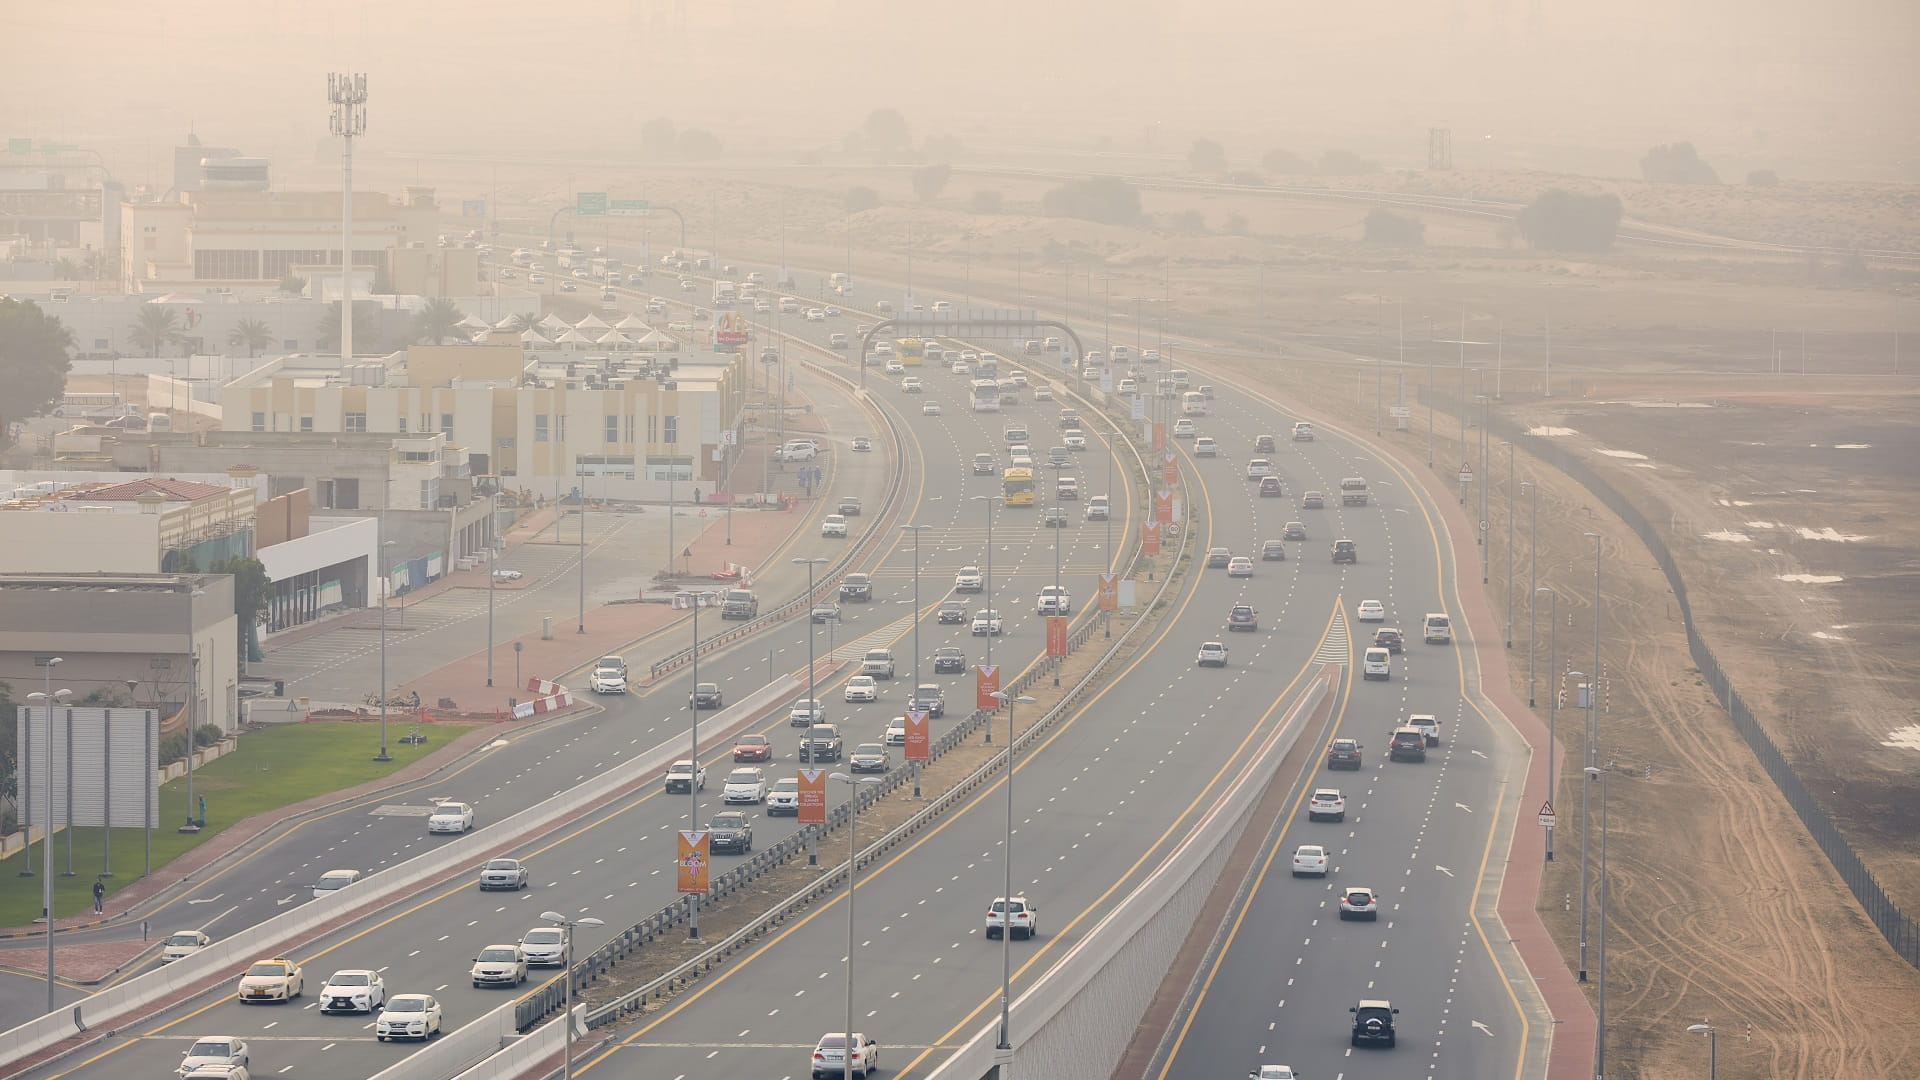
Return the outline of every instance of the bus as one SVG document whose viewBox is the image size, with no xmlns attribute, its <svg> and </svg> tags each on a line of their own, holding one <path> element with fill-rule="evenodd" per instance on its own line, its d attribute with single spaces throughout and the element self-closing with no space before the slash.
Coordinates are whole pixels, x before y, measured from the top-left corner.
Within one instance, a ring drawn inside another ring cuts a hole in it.
<svg viewBox="0 0 1920 1080">
<path fill-rule="evenodd" d="M 1035 491 L 1033 469 L 1025 467 L 1009 467 L 1003 471 L 1003 505 L 1010 507 L 1021 506 L 1030 507 L 1035 504 Z"/>
<path fill-rule="evenodd" d="M 1208 412 L 1204 393 L 1197 391 L 1187 391 L 1182 396 L 1182 414 L 1191 417 L 1205 416 Z"/>
<path fill-rule="evenodd" d="M 924 366 L 925 344 L 920 338 L 903 338 L 895 340 L 895 355 L 904 366 Z"/>
<path fill-rule="evenodd" d="M 999 412 L 1001 397 L 1000 385 L 993 379 L 974 379 L 971 383 L 971 395 L 972 411 L 979 413 Z"/>
</svg>

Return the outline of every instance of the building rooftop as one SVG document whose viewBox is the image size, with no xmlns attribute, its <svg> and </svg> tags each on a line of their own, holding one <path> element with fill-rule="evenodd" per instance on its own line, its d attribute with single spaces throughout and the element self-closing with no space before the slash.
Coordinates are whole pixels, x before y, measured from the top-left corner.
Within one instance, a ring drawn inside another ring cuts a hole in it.
<svg viewBox="0 0 1920 1080">
<path fill-rule="evenodd" d="M 91 489 L 84 492 L 84 498 L 89 501 L 127 501 L 153 494 L 161 495 L 169 502 L 189 502 L 225 493 L 229 488 L 199 482 L 157 477 L 145 477 L 135 480 Z"/>
</svg>

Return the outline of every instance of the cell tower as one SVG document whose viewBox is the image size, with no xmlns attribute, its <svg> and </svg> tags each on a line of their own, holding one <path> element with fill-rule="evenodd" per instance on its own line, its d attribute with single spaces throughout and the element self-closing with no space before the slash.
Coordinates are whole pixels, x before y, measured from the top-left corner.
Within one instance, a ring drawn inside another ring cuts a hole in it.
<svg viewBox="0 0 1920 1080">
<path fill-rule="evenodd" d="M 330 73 L 328 77 L 328 98 L 333 107 L 330 123 L 330 132 L 343 138 L 342 232 L 341 255 L 342 307 L 340 329 L 340 354 L 343 367 L 351 363 L 353 357 L 352 280 L 352 140 L 366 131 L 367 76 L 363 73 L 351 74 Z"/>
<path fill-rule="evenodd" d="M 1452 137 L 1450 128 L 1436 127 L 1429 129 L 1428 171 L 1453 171 Z"/>
</svg>

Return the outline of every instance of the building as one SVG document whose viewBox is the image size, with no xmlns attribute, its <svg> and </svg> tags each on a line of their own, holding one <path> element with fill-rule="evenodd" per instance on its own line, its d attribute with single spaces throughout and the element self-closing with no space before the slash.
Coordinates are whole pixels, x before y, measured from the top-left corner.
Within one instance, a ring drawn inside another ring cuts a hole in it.
<svg viewBox="0 0 1920 1080">
<path fill-rule="evenodd" d="M 111 573 L 63 574 L 0 573 L 0 680 L 13 686 L 16 697 L 40 688 L 48 672 L 41 664 L 48 656 L 63 660 L 53 674 L 53 687 L 71 690 L 78 701 L 98 692 L 98 698 L 160 708 L 167 731 L 183 730 L 187 704 L 191 701 L 194 724 L 212 724 L 230 733 L 238 724 L 241 638 L 234 610 L 233 578 L 224 575 Z"/>
</svg>

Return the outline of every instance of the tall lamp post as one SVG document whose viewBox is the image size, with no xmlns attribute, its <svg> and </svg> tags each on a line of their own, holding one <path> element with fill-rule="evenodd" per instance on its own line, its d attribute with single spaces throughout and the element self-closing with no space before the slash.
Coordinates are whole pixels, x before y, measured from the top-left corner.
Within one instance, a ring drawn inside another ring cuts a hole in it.
<svg viewBox="0 0 1920 1080">
<path fill-rule="evenodd" d="M 980 501 L 986 504 L 987 535 L 985 571 L 983 581 L 985 609 L 988 614 L 988 631 L 985 635 L 985 662 L 988 667 L 992 665 L 991 655 L 993 638 L 992 627 L 993 599 L 992 558 L 993 506 L 996 497 L 991 495 L 975 495 L 970 498 L 974 501 Z M 991 744 L 992 728 L 990 723 L 985 728 L 984 744 Z"/>
<path fill-rule="evenodd" d="M 1055 614 L 1060 614 L 1060 603 L 1062 534 L 1065 527 L 1064 518 L 1053 530 L 1052 544 L 1054 552 L 1054 578 Z M 1061 511 L 1059 493 L 1060 481 L 1065 472 L 1073 466 L 1071 462 L 1050 462 L 1049 465 L 1054 472 L 1055 479 L 1052 509 Z M 1060 658 L 1051 658 L 1052 676 L 1052 686 L 1060 686 Z"/>
<path fill-rule="evenodd" d="M 1107 473 L 1105 488 L 1105 494 L 1108 500 L 1108 508 L 1106 520 L 1106 548 L 1110 572 L 1116 575 L 1120 569 L 1113 544 L 1113 528 L 1112 493 L 1114 460 L 1117 454 L 1117 440 L 1122 437 L 1122 433 L 1117 430 L 1102 433 L 1108 448 Z M 1104 637 L 1111 640 L 1111 624 L 1112 612 L 1108 611 L 1104 613 Z M 1110 351 L 1108 361 L 1111 365 Z"/>
<path fill-rule="evenodd" d="M 1717 1080 L 1717 1029 L 1709 1023 L 1692 1024 L 1686 1029 L 1689 1033 L 1706 1035 L 1710 1041 L 1710 1080 Z"/>
<path fill-rule="evenodd" d="M 1598 779 L 1601 788 L 1602 840 L 1602 858 L 1600 880 L 1599 951 L 1595 1067 L 1596 1080 L 1605 1080 L 1606 1022 L 1606 960 L 1605 951 L 1608 884 L 1606 858 L 1607 818 L 1608 802 L 1606 793 L 1608 768 L 1590 764 L 1585 770 L 1588 780 Z"/>
<path fill-rule="evenodd" d="M 1535 664 L 1537 656 L 1537 627 L 1535 599 L 1540 591 L 1537 582 L 1537 490 L 1531 482 L 1522 482 L 1522 489 L 1528 494 L 1530 507 L 1530 573 L 1528 614 L 1529 618 L 1529 654 L 1528 658 L 1529 680 L 1529 709 L 1536 706 L 1536 691 Z"/>
<path fill-rule="evenodd" d="M 1001 691 L 991 695 L 1007 706 L 1009 719 L 1006 784 L 1006 815 L 1003 859 L 1004 881 L 1003 901 L 1010 901 L 1014 894 L 1012 872 L 1014 802 L 1013 796 L 1016 746 L 1015 705 L 1032 704 L 1037 700 L 1029 696 L 1015 696 Z M 1012 1056 L 1010 1037 L 1010 942 L 1012 937 L 1010 926 L 1002 926 L 1002 981 L 997 1051 L 999 1071 L 997 1080 L 1010 1080 Z M 1010 919 L 1003 906 L 1003 915 Z"/>
<path fill-rule="evenodd" d="M 1555 692 L 1548 707 L 1549 719 L 1549 799 L 1557 794 L 1557 774 L 1555 760 L 1557 745 L 1555 734 L 1555 723 L 1559 706 L 1559 694 Z M 1557 593 L 1547 588 L 1536 588 L 1534 596 L 1546 594 L 1550 600 L 1550 658 L 1549 671 L 1551 675 L 1557 663 Z M 1554 825 L 1549 825 L 1546 832 L 1545 861 L 1552 861 L 1554 857 Z M 1533 639 L 1530 633 L 1530 653 L 1533 648 Z"/>
<path fill-rule="evenodd" d="M 847 957 L 844 1037 L 843 1042 L 843 1080 L 851 1080 L 853 1073 L 852 1063 L 855 1050 L 853 1020 L 855 941 L 855 892 L 858 866 L 856 841 L 858 805 L 861 785 L 880 784 L 882 779 L 872 776 L 857 778 L 843 772 L 832 772 L 830 778 L 850 786 L 851 792 L 848 807 L 848 834 L 849 846 L 847 910 Z"/>
<path fill-rule="evenodd" d="M 817 709 L 817 699 L 815 679 L 815 648 L 813 627 L 815 623 L 812 612 L 814 601 L 814 566 L 830 561 L 825 557 L 797 557 L 790 560 L 794 564 L 807 566 L 808 583 L 805 604 L 807 611 L 807 640 L 809 663 L 807 680 L 808 684 L 808 703 L 811 717 Z"/>
<path fill-rule="evenodd" d="M 689 694 L 691 749 L 690 757 L 693 763 L 693 781 L 689 786 L 690 807 L 689 830 L 699 830 L 699 805 L 701 770 L 698 724 L 700 710 L 698 668 L 700 641 L 698 629 L 698 615 L 700 608 L 700 597 L 696 594 L 692 600 L 691 614 L 692 636 L 691 670 L 693 687 Z M 698 913 L 700 893 L 689 895 L 689 915 L 688 940 L 693 941 L 699 938 Z"/>
<path fill-rule="evenodd" d="M 919 685 L 921 655 L 920 632 L 921 614 L 919 585 L 921 564 L 920 535 L 934 526 L 925 524 L 906 524 L 900 526 L 900 530 L 912 532 L 914 541 L 914 559 L 913 590 L 914 624 L 913 646 L 914 660 L 913 669 L 915 690 Z"/>
<path fill-rule="evenodd" d="M 490 506 L 488 526 L 488 546 L 489 550 L 488 571 L 489 576 L 487 622 L 486 687 L 493 688 L 495 583 L 498 573 L 497 563 L 501 550 L 491 533 L 497 518 L 495 510 Z"/>
<path fill-rule="evenodd" d="M 52 848 L 53 816 L 53 715 L 55 707 L 66 702 L 71 695 L 69 689 L 53 690 L 51 686 L 51 673 L 54 666 L 63 663 L 63 657 L 49 657 L 42 665 L 45 690 L 28 694 L 29 703 L 37 701 L 46 707 L 46 717 L 44 763 L 45 816 L 42 822 L 43 878 L 43 909 L 46 921 L 47 959 L 47 1013 L 55 1009 L 55 952 L 54 948 L 55 916 L 53 905 L 53 865 Z M 31 870 L 23 870 L 21 876 L 31 876 Z"/>
<path fill-rule="evenodd" d="M 564 1038 L 563 1080 L 571 1080 L 573 1060 L 572 1050 L 573 1038 L 573 1020 L 571 998 L 571 990 L 573 982 L 573 968 L 571 957 L 575 929 L 604 926 L 604 920 L 590 917 L 570 918 L 556 911 L 546 911 L 540 916 L 550 924 L 566 929 L 566 940 L 563 952 L 563 1021 L 565 1025 Z"/>
<path fill-rule="evenodd" d="M 387 608 L 389 576 L 384 557 L 380 569 L 380 629 L 379 633 L 380 671 L 378 702 L 380 722 L 380 749 L 373 760 L 377 762 L 388 762 L 392 760 L 388 750 L 387 729 L 388 688 L 386 658 Z M 381 545 L 385 556 L 385 549 L 396 547 L 397 540 L 382 540 Z M 191 817 L 192 797 L 190 781 L 189 786 L 189 817 Z M 192 757 L 190 740 L 189 766 L 191 771 Z"/>
</svg>

